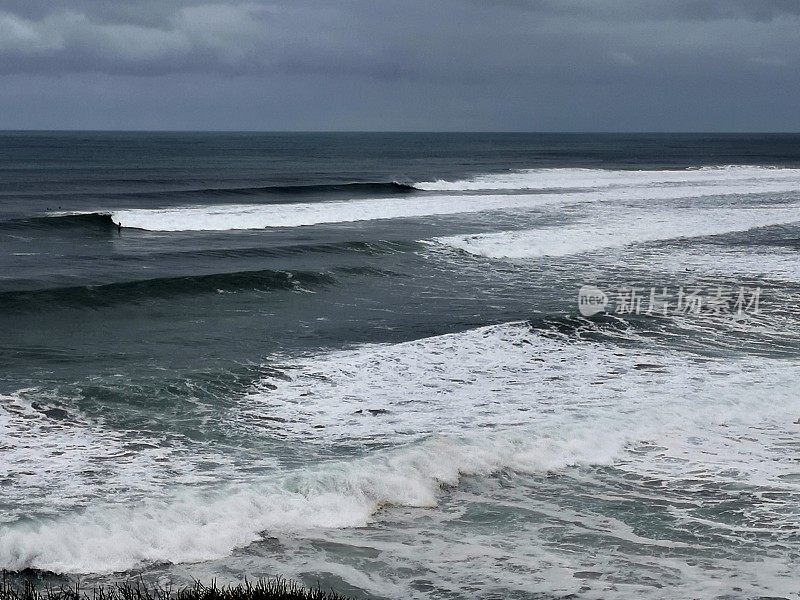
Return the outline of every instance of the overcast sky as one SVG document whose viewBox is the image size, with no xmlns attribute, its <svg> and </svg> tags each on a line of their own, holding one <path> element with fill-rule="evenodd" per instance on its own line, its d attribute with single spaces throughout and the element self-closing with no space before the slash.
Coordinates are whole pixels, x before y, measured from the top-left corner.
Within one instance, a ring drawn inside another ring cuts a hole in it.
<svg viewBox="0 0 800 600">
<path fill-rule="evenodd" d="M 0 129 L 393 130 L 650 131 L 800 131 L 800 0 L 276 0 L 268 2 L 165 0 L 0 0 Z"/>
</svg>

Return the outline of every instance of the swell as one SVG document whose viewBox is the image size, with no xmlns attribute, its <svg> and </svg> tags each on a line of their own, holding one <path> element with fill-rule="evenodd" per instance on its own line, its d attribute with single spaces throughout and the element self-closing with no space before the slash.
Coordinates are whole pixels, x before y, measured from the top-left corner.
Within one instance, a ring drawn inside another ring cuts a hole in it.
<svg viewBox="0 0 800 600">
<path fill-rule="evenodd" d="M 13 312 L 35 312 L 54 307 L 83 308 L 98 308 L 127 303 L 135 303 L 155 299 L 167 299 L 176 297 L 250 290 L 263 291 L 300 290 L 317 288 L 337 284 L 337 279 L 329 272 L 266 270 L 170 277 L 96 285 L 71 286 L 33 290 L 17 290 L 0 293 L 0 311 Z"/>
<path fill-rule="evenodd" d="M 0 221 L 0 230 L 5 231 L 27 230 L 31 229 L 48 230 L 71 230 L 75 229 L 104 232 L 112 232 L 117 228 L 109 212 L 95 212 L 90 213 L 71 214 L 55 213 L 51 215 L 44 215 Z"/>
<path fill-rule="evenodd" d="M 416 242 L 388 241 L 384 240 L 354 241 L 308 244 L 289 244 L 274 246 L 227 247 L 152 253 L 140 255 L 134 254 L 113 256 L 114 262 L 145 262 L 173 260 L 195 260 L 203 258 L 216 259 L 283 258 L 310 255 L 337 255 L 354 254 L 368 256 L 378 256 L 409 251 L 420 248 L 420 244 Z M 90 259 L 92 256 L 85 256 L 81 259 Z"/>
<path fill-rule="evenodd" d="M 388 195 L 412 193 L 421 190 L 413 185 L 394 181 L 375 181 L 373 182 L 353 182 L 333 184 L 305 184 L 262 186 L 245 186 L 161 189 L 125 189 L 81 192 L 92 198 L 98 197 L 157 199 L 174 198 L 243 196 L 266 195 L 271 196 L 336 195 L 345 194 L 351 196 L 379 194 Z M 4 192 L 3 194 L 19 197 L 34 196 L 45 196 L 55 203 L 61 198 L 67 201 L 75 197 L 75 192 L 18 192 Z M 175 181 L 168 179 L 150 179 L 146 181 L 136 180 L 105 180 L 104 183 L 122 185 L 129 187 L 143 184 L 152 185 L 175 185 Z M 61 184 L 78 183 L 83 184 L 83 179 L 73 182 L 64 180 Z"/>
<path fill-rule="evenodd" d="M 115 195 L 136 198 L 158 200 L 174 198 L 180 198 L 187 199 L 268 196 L 277 196 L 270 202 L 280 202 L 279 196 L 289 196 L 293 198 L 300 196 L 342 196 L 353 197 L 378 195 L 387 196 L 412 193 L 422 191 L 410 184 L 393 181 L 367 181 L 348 183 L 324 183 L 314 184 L 220 187 L 168 190 L 155 190 L 136 192 L 123 192 Z"/>
<path fill-rule="evenodd" d="M 317 184 L 268 186 L 203 188 L 199 189 L 167 190 L 140 192 L 129 194 L 141 198 L 175 198 L 250 196 L 272 195 L 279 196 L 332 195 L 342 195 L 355 196 L 381 194 L 385 195 L 406 194 L 420 191 L 412 185 L 391 181 L 389 182 L 357 182 L 337 184 Z"/>
</svg>

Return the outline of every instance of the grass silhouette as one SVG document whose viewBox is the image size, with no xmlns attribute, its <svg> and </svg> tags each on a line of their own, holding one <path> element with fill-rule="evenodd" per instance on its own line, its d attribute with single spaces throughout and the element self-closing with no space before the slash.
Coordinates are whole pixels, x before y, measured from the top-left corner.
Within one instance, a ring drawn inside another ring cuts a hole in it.
<svg viewBox="0 0 800 600">
<path fill-rule="evenodd" d="M 188 586 L 176 588 L 155 586 L 147 584 L 142 580 L 127 581 L 109 585 L 82 589 L 79 583 L 69 586 L 54 587 L 50 585 L 38 586 L 26 579 L 20 582 L 12 582 L 4 572 L 0 589 L 0 600 L 349 600 L 333 591 L 325 591 L 320 588 L 307 588 L 294 581 L 278 577 L 271 579 L 259 579 L 254 582 L 246 580 L 242 584 L 217 587 L 215 580 L 208 586 L 198 582 Z"/>
</svg>

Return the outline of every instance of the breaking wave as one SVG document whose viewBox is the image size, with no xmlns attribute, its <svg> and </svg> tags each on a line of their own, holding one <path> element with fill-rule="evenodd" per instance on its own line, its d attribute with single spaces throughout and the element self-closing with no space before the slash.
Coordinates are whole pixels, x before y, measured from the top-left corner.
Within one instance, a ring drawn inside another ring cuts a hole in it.
<svg viewBox="0 0 800 600">
<path fill-rule="evenodd" d="M 508 469 L 519 473 L 548 473 L 582 466 L 609 465 L 657 478 L 713 475 L 714 481 L 780 486 L 783 477 L 797 469 L 790 456 L 767 441 L 788 426 L 799 408 L 795 390 L 797 364 L 763 359 L 705 359 L 543 335 L 524 324 L 512 323 L 392 345 L 369 345 L 307 358 L 288 365 L 288 377 L 254 389 L 242 402 L 242 409 L 285 416 L 284 436 L 305 440 L 310 430 L 331 441 L 349 439 L 389 440 L 408 427 L 418 432 L 402 445 L 350 459 L 328 460 L 302 467 L 284 469 L 258 480 L 212 489 L 187 488 L 170 498 L 152 498 L 136 505 L 95 504 L 82 513 L 0 525 L 0 566 L 12 569 L 34 568 L 73 573 L 118 571 L 156 562 L 195 562 L 223 557 L 268 535 L 301 535 L 322 529 L 358 527 L 380 518 L 380 509 L 387 506 L 434 507 L 444 490 L 466 476 L 485 475 Z M 719 377 L 705 377 L 712 369 Z"/>
<path fill-rule="evenodd" d="M 579 254 L 602 249 L 655 241 L 716 235 L 775 225 L 794 223 L 800 221 L 800 209 L 796 207 L 785 208 L 745 209 L 710 209 L 672 211 L 650 210 L 625 210 L 597 222 L 575 224 L 548 228 L 505 231 L 467 235 L 435 237 L 434 242 L 479 256 L 501 259 L 518 259 Z"/>
<path fill-rule="evenodd" d="M 420 182 L 415 184 L 418 189 L 432 191 L 478 191 L 511 190 L 601 189 L 646 186 L 703 185 L 730 186 L 755 182 L 775 186 L 800 183 L 800 169 L 759 166 L 732 165 L 724 166 L 668 170 L 645 170 L 566 168 L 527 169 L 479 175 L 468 179 Z"/>
</svg>

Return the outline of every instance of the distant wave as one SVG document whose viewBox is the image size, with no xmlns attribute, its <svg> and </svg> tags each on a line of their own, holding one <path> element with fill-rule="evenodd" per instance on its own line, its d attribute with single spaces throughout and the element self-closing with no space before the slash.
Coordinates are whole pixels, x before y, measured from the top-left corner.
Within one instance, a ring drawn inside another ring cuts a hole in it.
<svg viewBox="0 0 800 600">
<path fill-rule="evenodd" d="M 335 184 L 285 185 L 277 186 L 227 187 L 174 190 L 164 190 L 140 192 L 134 194 L 138 197 L 156 198 L 210 196 L 214 197 L 237 196 L 282 195 L 300 196 L 307 195 L 338 195 L 359 196 L 380 194 L 385 195 L 408 194 L 419 190 L 412 185 L 390 181 L 388 182 L 358 182 Z"/>
<path fill-rule="evenodd" d="M 582 168 L 552 168 L 526 169 L 478 175 L 467 179 L 426 181 L 413 184 L 420 190 L 435 191 L 550 190 L 561 189 L 601 189 L 615 187 L 684 185 L 728 185 L 755 180 L 763 182 L 787 182 L 800 183 L 800 169 L 764 166 L 727 165 L 723 166 L 668 170 L 638 170 Z"/>
<path fill-rule="evenodd" d="M 800 169 L 772 169 L 761 167 L 731 167 L 726 168 L 673 171 L 635 171 L 591 169 L 544 169 L 513 174 L 485 176 L 486 181 L 472 188 L 464 182 L 454 182 L 440 188 L 449 193 L 440 195 L 417 195 L 410 197 L 383 199 L 369 198 L 309 203 L 220 205 L 214 206 L 190 206 L 156 209 L 134 209 L 115 211 L 111 217 L 127 226 L 156 231 L 187 231 L 257 229 L 269 227 L 292 227 L 317 224 L 420 217 L 504 210 L 526 210 L 552 204 L 572 204 L 602 201 L 618 201 L 667 200 L 722 195 L 792 192 L 800 188 Z M 471 191 L 497 189 L 503 193 L 476 194 Z M 425 184 L 415 184 L 426 190 Z M 543 192 L 555 188 L 556 192 Z"/>
<path fill-rule="evenodd" d="M 100 231 L 111 231 L 116 229 L 116 224 L 113 222 L 111 212 L 90 212 L 88 213 L 55 213 L 25 218 L 0 221 L 0 230 L 51 229 L 90 229 Z"/>
<path fill-rule="evenodd" d="M 127 227 L 154 231 L 217 231 L 255 229 L 274 227 L 295 227 L 319 224 L 407 218 L 480 212 L 513 208 L 530 208 L 570 200 L 561 195 L 505 195 L 430 196 L 396 199 L 371 199 L 270 205 L 260 204 L 246 204 L 203 206 L 191 206 L 157 209 L 133 209 L 114 211 L 111 218 Z"/>
<path fill-rule="evenodd" d="M 9 291 L 0 293 L 0 310 L 19 312 L 34 311 L 53 306 L 78 308 L 110 306 L 123 303 L 132 303 L 155 299 L 207 293 L 232 292 L 243 290 L 301 290 L 336 284 L 335 274 L 324 272 L 266 270 L 171 277 L 113 283 L 101 285 L 88 285 L 29 290 Z"/>
<path fill-rule="evenodd" d="M 789 224 L 800 221 L 800 207 L 795 206 L 785 208 L 739 209 L 690 209 L 674 211 L 630 209 L 599 222 L 594 222 L 539 229 L 528 229 L 442 237 L 434 238 L 434 242 L 455 248 L 471 254 L 492 258 L 522 259 L 549 256 L 562 256 L 653 241 L 716 235 L 775 225 Z"/>
</svg>

